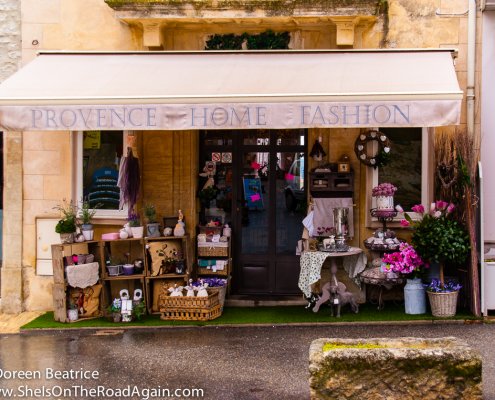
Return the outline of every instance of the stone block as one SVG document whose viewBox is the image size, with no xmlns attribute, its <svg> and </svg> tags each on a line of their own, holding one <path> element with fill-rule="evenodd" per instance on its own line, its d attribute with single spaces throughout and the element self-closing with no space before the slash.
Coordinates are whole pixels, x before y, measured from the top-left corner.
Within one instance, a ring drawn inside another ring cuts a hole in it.
<svg viewBox="0 0 495 400">
<path fill-rule="evenodd" d="M 23 0 L 21 4 L 21 8 L 23 20 L 24 23 L 59 23 L 61 14 L 61 5 L 60 0 L 44 0 L 40 2 L 39 0 Z"/>
<path fill-rule="evenodd" d="M 24 151 L 23 165 L 25 174 L 31 174 L 54 175 L 60 174 L 61 164 L 61 155 L 59 151 L 34 151 Z"/>
<path fill-rule="evenodd" d="M 65 174 L 63 175 L 55 175 L 49 176 L 47 175 L 43 177 L 44 181 L 43 192 L 43 198 L 46 200 L 59 200 L 72 197 L 70 195 L 71 187 L 70 174 Z"/>
<path fill-rule="evenodd" d="M 1 311 L 6 314 L 16 314 L 22 312 L 22 272 L 20 268 L 17 269 L 2 267 L 1 272 L 1 285 L 2 301 L 1 305 L 2 307 Z"/>
<path fill-rule="evenodd" d="M 318 339 L 312 342 L 310 349 L 310 385 L 311 399 L 375 400 L 384 399 L 410 400 L 417 399 L 482 399 L 482 365 L 481 356 L 464 342 L 452 337 L 430 339 L 412 338 L 335 339 Z"/>
<path fill-rule="evenodd" d="M 43 199 L 43 175 L 24 175 L 23 180 L 23 191 L 24 199 L 28 200 Z"/>
<path fill-rule="evenodd" d="M 49 276 L 37 276 L 35 272 L 35 268 L 31 266 L 25 266 L 22 270 L 23 280 L 24 286 L 23 284 L 24 307 L 26 311 L 44 311 L 53 310 L 53 299 L 52 295 L 53 283 L 53 277 Z"/>
</svg>

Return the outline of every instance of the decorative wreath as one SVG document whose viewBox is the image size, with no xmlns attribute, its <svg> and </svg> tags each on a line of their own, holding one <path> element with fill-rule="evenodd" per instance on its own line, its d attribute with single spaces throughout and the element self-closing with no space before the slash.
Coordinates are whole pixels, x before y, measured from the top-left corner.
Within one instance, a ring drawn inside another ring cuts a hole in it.
<svg viewBox="0 0 495 400">
<path fill-rule="evenodd" d="M 369 130 L 362 133 L 356 139 L 354 148 L 357 158 L 364 164 L 375 168 L 377 167 L 386 165 L 388 161 L 391 149 L 391 142 L 384 133 L 376 130 Z M 373 155 L 368 154 L 368 143 L 374 141 L 378 143 L 378 151 Z"/>
</svg>

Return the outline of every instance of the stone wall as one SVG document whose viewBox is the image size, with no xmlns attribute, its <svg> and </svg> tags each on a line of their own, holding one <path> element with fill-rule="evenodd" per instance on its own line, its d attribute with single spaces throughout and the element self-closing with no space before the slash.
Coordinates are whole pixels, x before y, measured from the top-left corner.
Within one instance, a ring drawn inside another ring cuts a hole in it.
<svg viewBox="0 0 495 400">
<path fill-rule="evenodd" d="M 230 1 L 208 1 L 203 4 L 218 5 L 212 14 L 204 8 L 171 15 L 167 14 L 171 9 L 184 7 L 185 2 L 166 0 L 162 1 L 173 8 L 146 9 L 146 1 L 136 1 L 141 6 L 130 9 L 125 5 L 133 1 L 106 1 L 116 9 L 108 6 L 103 0 L 22 0 L 22 64 L 31 61 L 39 50 L 101 50 L 114 51 L 162 48 L 169 50 L 202 50 L 205 39 L 210 33 L 241 33 L 245 31 L 257 32 L 269 29 L 292 31 L 291 48 L 316 49 L 337 48 L 339 34 L 345 39 L 349 23 L 353 28 L 354 48 L 459 47 L 459 58 L 456 66 L 461 87 L 465 88 L 466 50 L 466 16 L 442 17 L 435 15 L 438 7 L 442 13 L 461 13 L 465 11 L 465 0 L 390 0 L 386 2 L 367 0 L 355 2 L 319 1 L 312 4 L 324 6 L 343 3 L 345 7 L 336 7 L 333 13 L 315 7 L 305 10 L 308 1 L 297 1 L 300 7 L 289 15 L 261 10 L 255 12 L 223 6 Z M 24 309 L 35 310 L 51 308 L 51 277 L 40 277 L 35 274 L 36 254 L 35 218 L 53 213 L 52 206 L 73 193 L 72 135 L 68 132 L 26 132 L 16 140 L 23 142 L 21 152 L 16 154 L 24 171 L 17 187 L 8 189 L 16 193 L 23 193 L 23 200 L 16 204 L 22 220 L 22 257 L 15 257 L 11 264 L 18 267 L 13 284 L 13 291 L 23 290 L 22 299 Z M 143 135 L 142 141 L 145 176 L 143 180 L 143 197 L 158 204 L 163 215 L 172 214 L 181 206 L 186 212 L 190 230 L 194 225 L 195 184 L 197 175 L 198 133 L 149 132 Z M 321 133 L 330 161 L 335 161 L 344 152 L 350 155 L 356 175 L 356 203 L 360 211 L 355 213 L 355 224 L 361 227 L 354 243 L 358 246 L 369 233 L 364 227 L 367 191 L 365 169 L 354 158 L 352 149 L 357 130 L 314 130 L 310 132 L 310 146 Z M 17 67 L 18 60 L 4 67 L 3 60 L 18 56 L 21 44 L 19 34 L 20 0 L 0 0 L 0 82 L 8 69 Z M 15 42 L 5 42 L 3 30 L 18 29 Z M 170 176 L 169 163 L 180 166 L 177 175 Z M 23 266 L 23 288 L 17 285 L 17 275 Z M 156 179 L 165 180 L 167 187 L 155 188 Z M 282 1 L 265 2 L 268 8 L 271 4 L 286 4 Z M 387 4 L 389 8 L 377 8 L 377 4 Z M 361 18 L 341 19 L 357 15 L 361 13 Z"/>
<path fill-rule="evenodd" d="M 12 74 L 19 68 L 21 57 L 21 25 L 20 0 L 0 0 L 0 83 L 10 76 Z"/>
<path fill-rule="evenodd" d="M 481 381 L 482 363 L 480 355 L 465 343 L 454 337 L 433 339 L 402 338 L 394 339 L 318 339 L 312 342 L 310 349 L 310 381 L 311 399 L 373 400 L 386 399 L 414 400 L 419 399 L 429 400 L 446 399 L 482 399 Z"/>
</svg>

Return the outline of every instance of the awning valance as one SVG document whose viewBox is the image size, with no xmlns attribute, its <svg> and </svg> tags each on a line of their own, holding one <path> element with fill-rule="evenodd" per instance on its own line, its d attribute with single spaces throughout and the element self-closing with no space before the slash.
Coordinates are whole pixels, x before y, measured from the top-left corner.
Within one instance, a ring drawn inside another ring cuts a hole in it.
<svg viewBox="0 0 495 400">
<path fill-rule="evenodd" d="M 437 126 L 459 124 L 462 93 L 459 87 L 450 50 L 409 50 L 250 52 L 70 53 L 43 53 L 0 85 L 0 130 L 150 130 L 286 128 L 333 127 Z"/>
</svg>

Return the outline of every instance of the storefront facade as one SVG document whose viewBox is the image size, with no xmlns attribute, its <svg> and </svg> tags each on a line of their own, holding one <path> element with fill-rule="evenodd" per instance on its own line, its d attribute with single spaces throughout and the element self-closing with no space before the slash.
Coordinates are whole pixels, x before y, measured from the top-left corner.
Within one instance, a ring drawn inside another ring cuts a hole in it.
<svg viewBox="0 0 495 400">
<path fill-rule="evenodd" d="M 376 224 L 369 216 L 371 186 L 379 180 L 379 170 L 364 166 L 354 154 L 355 139 L 367 128 L 384 128 L 391 137 L 408 138 L 396 149 L 405 148 L 413 142 L 420 153 L 415 197 L 424 204 L 432 199 L 433 155 L 431 149 L 434 130 L 461 124 L 465 121 L 462 95 L 466 65 L 466 21 L 463 4 L 440 11 L 446 16 L 436 15 L 436 2 L 425 1 L 421 14 L 407 1 L 380 2 L 360 0 L 350 8 L 324 3 L 307 7 L 295 2 L 291 7 L 277 8 L 272 2 L 206 5 L 159 2 L 150 5 L 134 2 L 92 0 L 78 3 L 48 1 L 41 6 L 23 2 L 23 63 L 36 59 L 4 86 L 0 118 L 5 133 L 6 163 L 5 207 L 11 210 L 5 221 L 4 269 L 2 273 L 2 307 L 8 312 L 51 308 L 51 278 L 37 272 L 37 220 L 53 215 L 53 208 L 64 198 L 79 199 L 84 192 L 84 144 L 81 131 L 101 131 L 101 136 L 122 134 L 122 147 L 132 147 L 140 158 L 142 173 L 141 201 L 155 204 L 160 217 L 176 215 L 178 208 L 184 211 L 188 233 L 193 236 L 202 211 L 197 195 L 204 163 L 219 155 L 231 153 L 224 174 L 232 173 L 230 204 L 221 210 L 229 209 L 235 240 L 233 287 L 238 294 L 271 295 L 296 293 L 298 265 L 295 249 L 303 207 L 294 208 L 288 201 L 307 199 L 308 185 L 299 184 L 300 193 L 287 191 L 287 177 L 306 177 L 306 172 L 319 164 L 308 155 L 315 140 L 320 140 L 327 155 L 326 162 L 337 163 L 344 154 L 349 156 L 354 175 L 353 193 L 355 234 L 351 244 L 359 246 Z M 341 50 L 322 52 L 200 54 L 211 35 L 248 33 L 254 35 L 269 30 L 289 33 L 291 50 Z M 241 170 L 250 167 L 246 160 L 265 163 L 264 212 L 248 211 L 249 224 L 238 202 L 244 198 Z M 101 214 L 97 234 L 112 231 L 125 222 L 125 211 Z M 383 48 L 456 48 L 459 52 L 441 51 L 377 51 Z M 42 50 L 67 50 L 56 54 L 34 55 Z M 189 53 L 152 53 L 158 50 L 185 50 Z M 121 52 L 150 51 L 145 54 Z M 361 52 L 341 51 L 360 48 Z"/>
</svg>

